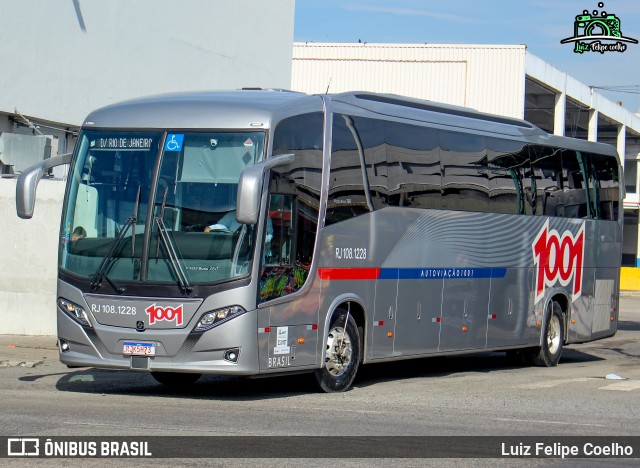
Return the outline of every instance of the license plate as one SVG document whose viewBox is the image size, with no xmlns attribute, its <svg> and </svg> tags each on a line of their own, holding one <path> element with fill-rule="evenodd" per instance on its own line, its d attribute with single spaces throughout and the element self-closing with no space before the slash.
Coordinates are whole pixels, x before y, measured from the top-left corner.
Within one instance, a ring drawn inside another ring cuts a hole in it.
<svg viewBox="0 0 640 468">
<path fill-rule="evenodd" d="M 134 355 L 155 356 L 155 344 L 150 342 L 133 342 L 125 341 L 123 345 L 123 355 Z"/>
</svg>

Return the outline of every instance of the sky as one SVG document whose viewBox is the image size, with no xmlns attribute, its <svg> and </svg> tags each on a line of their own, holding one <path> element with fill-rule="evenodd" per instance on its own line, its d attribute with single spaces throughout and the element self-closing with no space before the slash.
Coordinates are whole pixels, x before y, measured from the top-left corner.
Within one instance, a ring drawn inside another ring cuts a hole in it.
<svg viewBox="0 0 640 468">
<path fill-rule="evenodd" d="M 640 112 L 640 44 L 627 43 L 627 51 L 602 53 L 590 52 L 581 54 L 575 53 L 573 43 L 561 44 L 561 39 L 574 36 L 574 19 L 585 10 L 615 14 L 620 20 L 620 29 L 623 36 L 640 40 L 640 1 L 636 0 L 435 0 L 296 0 L 294 38 L 295 42 L 334 42 L 405 43 L 506 44 L 525 44 L 528 51 L 587 85 L 606 88 L 625 87 L 616 91 L 597 89 L 601 94 L 613 101 L 622 101 L 624 107 L 634 112 Z"/>
</svg>

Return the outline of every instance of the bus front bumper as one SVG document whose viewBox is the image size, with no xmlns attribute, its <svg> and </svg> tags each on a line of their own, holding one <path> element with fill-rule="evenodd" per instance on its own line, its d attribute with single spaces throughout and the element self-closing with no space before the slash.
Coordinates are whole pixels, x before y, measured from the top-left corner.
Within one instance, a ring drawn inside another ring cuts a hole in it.
<svg viewBox="0 0 640 468">
<path fill-rule="evenodd" d="M 192 333 L 191 328 L 179 329 L 149 330 L 138 332 L 134 329 L 106 326 L 97 324 L 92 328 L 82 326 L 58 309 L 58 344 L 61 362 L 70 367 L 89 367 L 126 370 L 142 370 L 158 372 L 183 372 L 228 375 L 254 375 L 259 373 L 257 334 L 257 311 L 251 311 L 244 314 L 203 333 Z M 125 355 L 124 344 L 130 342 L 153 344 L 153 355 Z"/>
</svg>

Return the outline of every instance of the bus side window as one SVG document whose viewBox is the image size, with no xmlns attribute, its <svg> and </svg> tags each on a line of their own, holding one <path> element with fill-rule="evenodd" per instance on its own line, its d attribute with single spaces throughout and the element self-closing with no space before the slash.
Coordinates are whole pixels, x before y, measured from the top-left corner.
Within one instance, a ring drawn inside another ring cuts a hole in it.
<svg viewBox="0 0 640 468">
<path fill-rule="evenodd" d="M 483 212 L 490 212 L 489 181 L 489 171 L 487 165 L 486 137 L 467 133 L 452 132 L 442 130 L 439 135 L 442 183 L 443 208 L 449 210 L 457 210 Z"/>
<path fill-rule="evenodd" d="M 365 186 L 369 185 L 365 178 L 364 159 L 361 142 L 356 142 L 360 137 L 351 117 L 336 114 L 333 119 L 331 164 L 328 203 L 325 220 L 327 226 L 341 221 L 345 221 L 369 212 L 373 210 L 373 204 L 371 199 L 365 191 Z"/>
<path fill-rule="evenodd" d="M 550 147 L 546 147 L 535 145 L 527 145 L 530 161 L 531 169 L 529 176 L 531 187 L 529 192 L 532 214 L 543 216 L 563 217 L 567 216 L 566 211 L 566 196 L 563 190 L 564 185 L 562 164 L 560 151 Z"/>
<path fill-rule="evenodd" d="M 591 202 L 596 209 L 597 219 L 610 220 L 616 221 L 618 219 L 619 207 L 619 185 L 618 168 L 617 163 L 614 157 L 595 154 L 588 155 L 589 163 L 589 189 Z"/>
<path fill-rule="evenodd" d="M 573 218 L 589 218 L 592 210 L 588 203 L 586 185 L 584 160 L 574 151 L 570 151 L 564 150 L 562 154 L 563 178 L 565 216 Z"/>
<path fill-rule="evenodd" d="M 305 209 L 293 194 L 272 193 L 269 198 L 269 205 L 267 209 L 262 261 L 259 300 L 261 302 L 291 294 L 301 288 L 306 281 L 310 267 L 315 237 L 315 229 L 317 218 L 311 220 L 304 214 Z"/>
<path fill-rule="evenodd" d="M 441 169 L 438 133 L 435 129 L 394 122 L 385 122 L 385 135 L 387 152 L 389 205 L 396 206 L 403 206 L 427 209 L 431 208 L 440 209 L 442 205 L 441 194 Z"/>
<path fill-rule="evenodd" d="M 520 142 L 487 137 L 487 152 L 491 211 L 495 213 L 518 214 L 532 214 L 531 206 L 527 198 L 527 193 L 531 193 L 531 183 L 529 159 L 526 147 Z"/>
<path fill-rule="evenodd" d="M 387 153 L 385 141 L 385 125 L 384 121 L 358 117 L 352 117 L 353 125 L 362 144 L 364 155 L 367 181 L 369 188 L 370 196 L 370 200 L 373 205 L 374 209 L 381 209 L 389 205 Z"/>
<path fill-rule="evenodd" d="M 277 194 L 271 194 L 266 220 L 266 229 L 263 254 L 265 267 L 283 267 L 292 266 L 293 262 L 293 249 L 295 238 L 294 199 L 291 195 Z"/>
</svg>

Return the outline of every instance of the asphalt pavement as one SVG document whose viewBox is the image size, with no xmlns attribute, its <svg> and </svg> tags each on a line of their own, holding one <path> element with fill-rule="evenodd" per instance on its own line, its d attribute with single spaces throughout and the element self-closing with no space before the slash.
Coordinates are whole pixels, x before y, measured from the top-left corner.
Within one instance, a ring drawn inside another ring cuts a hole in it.
<svg viewBox="0 0 640 468">
<path fill-rule="evenodd" d="M 0 368 L 13 367 L 25 367 L 32 368 L 42 364 L 46 361 L 54 361 L 58 359 L 58 353 L 56 344 L 57 338 L 54 336 L 35 336 L 13 335 L 0 335 Z"/>
</svg>

